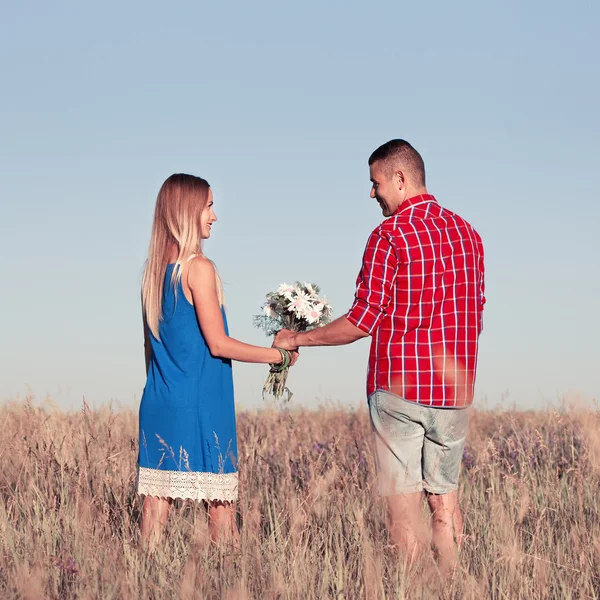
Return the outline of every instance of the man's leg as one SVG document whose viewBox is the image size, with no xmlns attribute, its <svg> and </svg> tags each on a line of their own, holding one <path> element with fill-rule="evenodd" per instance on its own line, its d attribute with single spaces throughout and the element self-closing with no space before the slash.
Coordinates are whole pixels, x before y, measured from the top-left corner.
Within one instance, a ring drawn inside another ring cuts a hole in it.
<svg viewBox="0 0 600 600">
<path fill-rule="evenodd" d="M 422 492 L 395 495 L 387 497 L 389 516 L 389 529 L 391 541 L 400 551 L 405 558 L 407 564 L 413 563 L 420 555 L 423 549 L 423 533 L 420 525 L 422 505 Z"/>
<path fill-rule="evenodd" d="M 450 573 L 456 563 L 457 551 L 461 544 L 463 537 L 463 520 L 458 501 L 458 486 L 460 469 L 468 425 L 468 411 L 463 409 L 443 409 L 431 408 L 429 422 L 423 446 L 423 478 L 429 506 L 432 512 L 432 544 L 437 557 L 440 570 L 445 574 Z"/>
<path fill-rule="evenodd" d="M 427 498 L 432 514 L 432 544 L 435 551 L 440 569 L 445 574 L 451 572 L 456 563 L 457 551 L 462 543 L 463 529 L 463 519 L 458 500 L 458 490 L 443 494 L 427 494 Z"/>
<path fill-rule="evenodd" d="M 375 434 L 375 444 L 379 489 L 380 494 L 386 498 L 389 516 L 389 532 L 392 543 L 398 547 L 408 563 L 414 562 L 423 548 L 424 534 L 421 525 L 421 515 L 423 494 L 422 475 L 422 450 L 425 431 L 419 418 L 424 409 L 387 392 L 377 391 L 369 399 L 370 414 Z"/>
</svg>

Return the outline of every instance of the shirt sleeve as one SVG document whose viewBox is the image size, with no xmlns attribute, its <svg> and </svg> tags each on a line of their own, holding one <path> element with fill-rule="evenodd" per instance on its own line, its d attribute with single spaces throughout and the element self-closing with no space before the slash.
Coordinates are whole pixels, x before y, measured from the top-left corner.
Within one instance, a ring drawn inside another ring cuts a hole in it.
<svg viewBox="0 0 600 600">
<path fill-rule="evenodd" d="M 355 300 L 346 317 L 354 325 L 366 333 L 372 334 L 379 325 L 390 302 L 393 283 L 396 277 L 398 266 L 398 258 L 394 247 L 387 236 L 378 228 L 372 233 L 367 242 L 363 257 L 362 266 L 356 284 Z"/>
<path fill-rule="evenodd" d="M 485 291 L 484 259 L 484 253 L 483 246 L 480 242 L 479 253 L 479 270 L 478 293 L 479 323 L 479 333 L 483 332 L 483 316 L 484 306 L 486 302 Z"/>
</svg>

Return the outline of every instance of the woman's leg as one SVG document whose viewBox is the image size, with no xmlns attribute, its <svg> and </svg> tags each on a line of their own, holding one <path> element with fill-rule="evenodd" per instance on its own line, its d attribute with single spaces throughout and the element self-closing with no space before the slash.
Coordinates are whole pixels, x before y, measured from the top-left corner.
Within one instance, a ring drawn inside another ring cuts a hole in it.
<svg viewBox="0 0 600 600">
<path fill-rule="evenodd" d="M 233 543 L 234 548 L 238 548 L 239 544 L 239 534 L 236 522 L 236 502 L 211 501 L 208 507 L 210 537 L 213 542 L 217 542 L 221 541 Z"/>
<path fill-rule="evenodd" d="M 172 498 L 164 498 L 149 496 L 145 496 L 143 502 L 142 510 L 141 533 L 143 543 L 147 547 L 153 547 L 155 543 L 159 540 L 168 518 L 170 509 L 172 502 Z"/>
</svg>

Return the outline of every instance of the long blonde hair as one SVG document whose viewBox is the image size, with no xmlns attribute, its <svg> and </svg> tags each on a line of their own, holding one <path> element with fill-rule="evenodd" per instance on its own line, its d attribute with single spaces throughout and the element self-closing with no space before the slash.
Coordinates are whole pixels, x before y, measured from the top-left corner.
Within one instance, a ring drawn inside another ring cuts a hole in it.
<svg viewBox="0 0 600 600">
<path fill-rule="evenodd" d="M 179 250 L 171 280 L 175 288 L 181 279 L 183 263 L 191 256 L 201 254 L 201 215 L 207 205 L 209 196 L 209 183 L 201 178 L 185 174 L 173 174 L 162 185 L 157 198 L 147 262 L 145 267 L 142 284 L 142 304 L 145 320 L 154 337 L 159 340 L 159 324 L 162 317 L 162 300 L 165 274 L 169 258 L 169 249 L 174 242 Z"/>
</svg>

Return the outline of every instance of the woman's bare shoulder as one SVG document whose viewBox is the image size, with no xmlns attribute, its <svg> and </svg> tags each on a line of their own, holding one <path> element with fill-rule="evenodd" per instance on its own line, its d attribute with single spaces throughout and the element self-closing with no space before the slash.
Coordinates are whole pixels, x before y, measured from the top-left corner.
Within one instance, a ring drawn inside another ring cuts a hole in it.
<svg viewBox="0 0 600 600">
<path fill-rule="evenodd" d="M 191 287 L 196 283 L 202 284 L 208 281 L 214 281 L 216 272 L 213 263 L 209 259 L 204 256 L 196 256 L 190 261 L 188 269 L 188 280 Z"/>
</svg>

